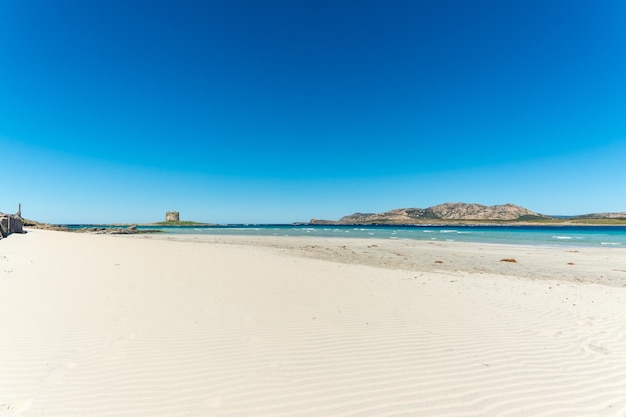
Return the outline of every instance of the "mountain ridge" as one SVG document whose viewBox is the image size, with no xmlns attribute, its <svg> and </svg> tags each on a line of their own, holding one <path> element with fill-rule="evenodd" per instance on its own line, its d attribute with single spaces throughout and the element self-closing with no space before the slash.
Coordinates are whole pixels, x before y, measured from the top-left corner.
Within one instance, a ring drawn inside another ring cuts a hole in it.
<svg viewBox="0 0 626 417">
<path fill-rule="evenodd" d="M 571 217 L 577 219 L 615 219 L 622 220 L 626 219 L 626 212 L 605 212 L 601 213 L 592 213 L 576 216 Z"/>
<path fill-rule="evenodd" d="M 449 202 L 426 208 L 402 208 L 390 210 L 382 213 L 356 213 L 345 216 L 336 221 L 330 220 L 311 219 L 310 224 L 415 224 L 448 221 L 517 221 L 548 220 L 553 218 L 510 203 L 490 206 L 472 203 Z"/>
</svg>

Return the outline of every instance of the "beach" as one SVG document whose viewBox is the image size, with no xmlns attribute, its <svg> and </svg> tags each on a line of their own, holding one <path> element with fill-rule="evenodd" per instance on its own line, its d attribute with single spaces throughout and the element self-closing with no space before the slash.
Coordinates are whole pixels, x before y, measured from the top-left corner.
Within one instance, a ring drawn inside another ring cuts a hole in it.
<svg viewBox="0 0 626 417">
<path fill-rule="evenodd" d="M 626 250 L 618 248 L 544 247 L 451 242 L 335 238 L 168 235 L 110 236 L 29 229 L 25 235 L 14 234 L 0 242 L 0 416 L 325 416 L 625 416 L 626 407 Z"/>
</svg>

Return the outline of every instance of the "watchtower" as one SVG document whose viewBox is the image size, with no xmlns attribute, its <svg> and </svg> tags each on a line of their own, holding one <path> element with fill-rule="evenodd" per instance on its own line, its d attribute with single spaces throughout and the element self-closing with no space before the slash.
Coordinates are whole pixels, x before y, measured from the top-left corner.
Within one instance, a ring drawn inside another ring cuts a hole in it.
<svg viewBox="0 0 626 417">
<path fill-rule="evenodd" d="M 180 221 L 179 212 L 177 211 L 168 211 L 170 212 L 166 212 L 166 216 L 165 221 L 168 222 L 178 222 Z"/>
</svg>

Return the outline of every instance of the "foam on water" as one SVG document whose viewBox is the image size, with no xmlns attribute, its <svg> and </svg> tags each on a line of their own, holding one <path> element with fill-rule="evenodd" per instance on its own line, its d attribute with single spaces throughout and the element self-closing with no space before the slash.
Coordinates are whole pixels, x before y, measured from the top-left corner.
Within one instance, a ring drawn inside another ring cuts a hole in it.
<svg viewBox="0 0 626 417">
<path fill-rule="evenodd" d="M 246 235 L 255 236 L 306 236 L 348 238 L 401 239 L 444 241 L 454 236 L 454 241 L 505 244 L 566 246 L 626 247 L 626 227 L 614 226 L 456 226 L 452 228 L 444 226 L 392 226 L 388 225 L 376 226 L 354 226 L 280 225 L 256 225 L 238 225 L 178 227 L 164 226 L 160 227 L 138 226 L 139 229 L 157 229 L 168 234 Z M 76 229 L 87 227 L 84 225 L 70 226 Z"/>
</svg>

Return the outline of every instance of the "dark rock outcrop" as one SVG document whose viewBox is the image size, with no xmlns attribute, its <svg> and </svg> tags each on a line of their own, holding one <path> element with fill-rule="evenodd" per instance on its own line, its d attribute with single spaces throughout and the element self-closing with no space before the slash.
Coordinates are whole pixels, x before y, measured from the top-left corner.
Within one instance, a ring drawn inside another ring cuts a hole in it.
<svg viewBox="0 0 626 417">
<path fill-rule="evenodd" d="M 24 225 L 24 227 L 29 227 L 29 228 L 46 230 L 63 231 L 69 231 L 70 229 L 66 227 L 62 226 L 49 224 L 47 223 L 43 223 L 32 220 L 27 219 L 23 219 Z"/>
<path fill-rule="evenodd" d="M 148 229 L 139 229 L 136 225 L 132 225 L 127 227 L 87 227 L 74 230 L 77 232 L 81 232 L 85 233 L 117 235 L 138 234 L 156 233 L 160 233 L 160 230 Z"/>
</svg>

